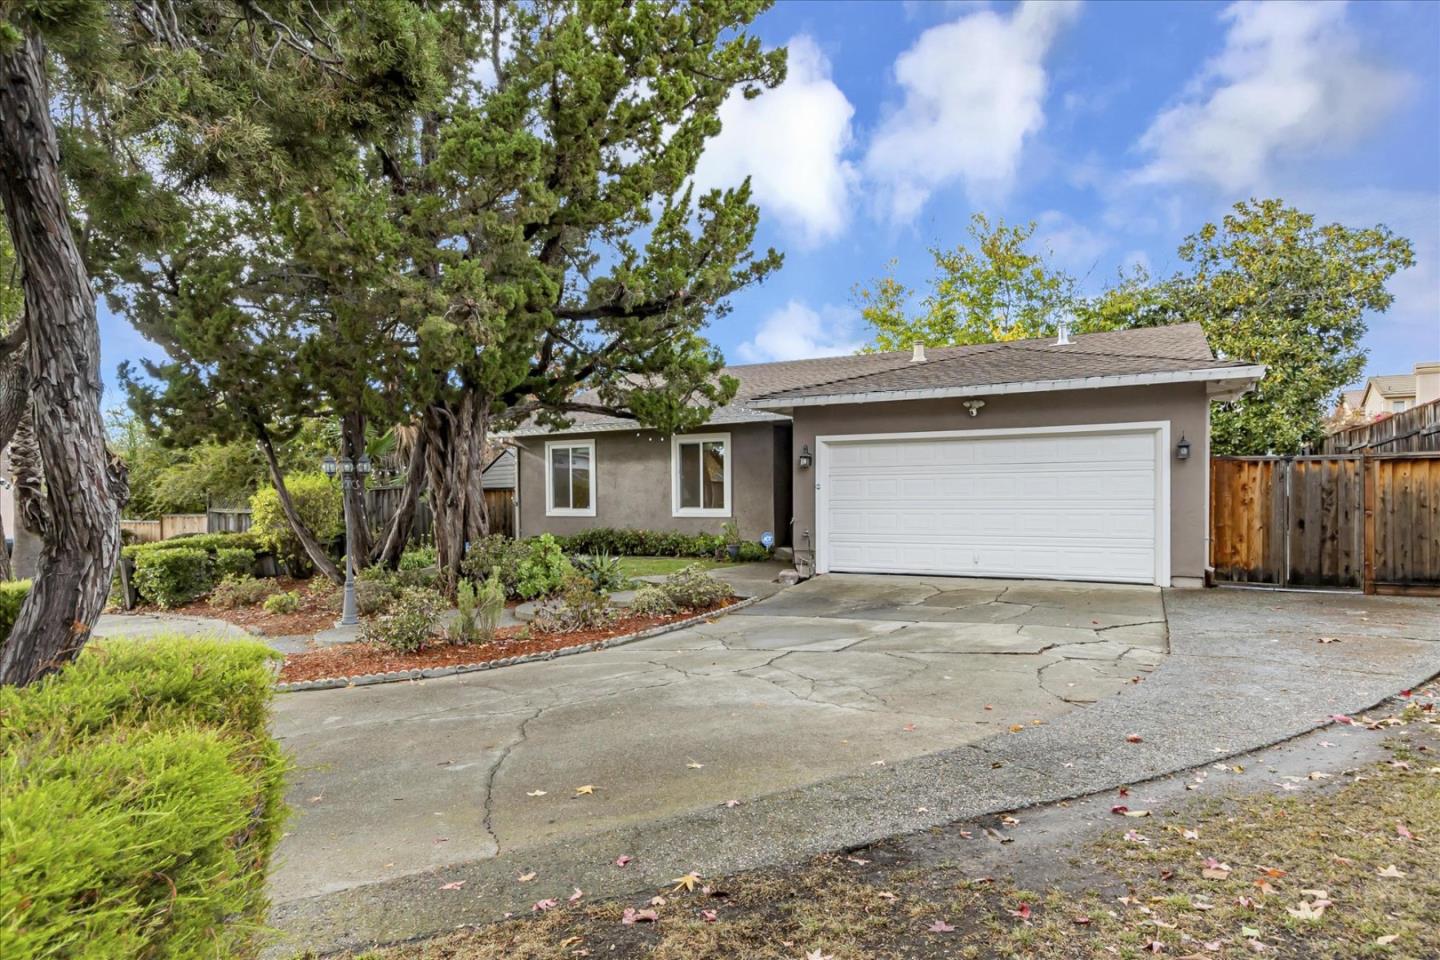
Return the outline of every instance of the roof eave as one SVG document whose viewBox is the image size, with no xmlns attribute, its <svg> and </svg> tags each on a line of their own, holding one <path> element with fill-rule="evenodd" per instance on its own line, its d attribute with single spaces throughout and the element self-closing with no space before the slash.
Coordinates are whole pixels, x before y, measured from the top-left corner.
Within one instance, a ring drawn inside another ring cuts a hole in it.
<svg viewBox="0 0 1440 960">
<path fill-rule="evenodd" d="M 749 401 L 752 407 L 769 410 L 784 410 L 796 407 L 885 402 L 1060 391 L 1201 382 L 1209 384 L 1208 393 L 1214 399 L 1233 399 L 1248 391 L 1264 376 L 1265 365 L 1245 366 L 1134 374 L 1123 374 L 977 385 L 805 396 L 760 398 Z"/>
</svg>

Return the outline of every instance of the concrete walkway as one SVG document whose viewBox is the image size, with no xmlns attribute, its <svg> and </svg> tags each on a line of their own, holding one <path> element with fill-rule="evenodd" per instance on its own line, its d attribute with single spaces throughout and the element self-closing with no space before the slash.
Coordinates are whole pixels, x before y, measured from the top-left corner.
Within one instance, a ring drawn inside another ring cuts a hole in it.
<svg viewBox="0 0 1440 960">
<path fill-rule="evenodd" d="M 1440 672 L 1440 611 L 1433 600 L 1231 591 L 1166 592 L 1170 656 L 1140 684 L 1120 676 L 1155 660 L 1155 593 L 1126 588 L 1007 584 L 884 578 L 826 577 L 712 625 L 632 647 L 484 676 L 281 698 L 276 729 L 301 762 L 291 800 L 299 810 L 274 872 L 274 924 L 290 935 L 284 948 L 324 949 L 405 938 L 497 917 L 580 886 L 591 897 L 655 886 L 692 869 L 710 876 L 790 860 L 959 819 L 1111 789 L 1263 746 L 1312 729 L 1332 714 L 1357 711 Z M 1073 682 L 1095 697 L 1106 677 L 1120 693 L 1074 711 L 1052 688 Z M 1028 697 L 1001 698 L 1004 685 L 1028 672 Z M 832 673 L 848 656 L 869 661 L 868 675 Z M 1077 682 L 1071 678 L 1089 650 L 1102 667 Z M 809 621 L 802 636 L 776 621 Z M 820 637 L 815 620 L 846 636 Z M 613 865 L 621 853 L 636 858 L 624 871 Z"/>
</svg>

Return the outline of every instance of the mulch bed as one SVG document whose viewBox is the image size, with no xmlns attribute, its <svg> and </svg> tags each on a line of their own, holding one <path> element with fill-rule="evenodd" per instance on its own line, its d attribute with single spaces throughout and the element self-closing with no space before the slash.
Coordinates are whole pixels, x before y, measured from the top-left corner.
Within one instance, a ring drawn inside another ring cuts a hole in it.
<svg viewBox="0 0 1440 960">
<path fill-rule="evenodd" d="M 382 646 L 356 642 L 287 655 L 278 680 L 284 683 L 450 666 L 473 665 L 500 659 L 549 652 L 596 642 L 719 611 L 738 602 L 741 598 L 733 598 L 715 605 L 668 616 L 632 616 L 623 618 L 602 629 L 555 634 L 536 634 L 525 636 L 525 627 L 509 627 L 498 630 L 496 639 L 488 643 L 471 645 L 436 643 L 413 653 L 398 652 Z"/>
<path fill-rule="evenodd" d="M 116 612 L 135 614 L 180 615 L 224 620 L 265 636 L 311 635 L 334 626 L 339 615 L 341 598 L 338 591 L 324 596 L 311 595 L 308 588 L 312 581 L 280 577 L 266 582 L 274 585 L 274 592 L 296 591 L 300 597 L 300 606 L 295 612 L 283 614 L 267 612 L 260 604 L 227 609 L 213 606 L 206 599 L 176 607 L 162 609 L 153 605 L 137 605 L 133 610 Z"/>
</svg>

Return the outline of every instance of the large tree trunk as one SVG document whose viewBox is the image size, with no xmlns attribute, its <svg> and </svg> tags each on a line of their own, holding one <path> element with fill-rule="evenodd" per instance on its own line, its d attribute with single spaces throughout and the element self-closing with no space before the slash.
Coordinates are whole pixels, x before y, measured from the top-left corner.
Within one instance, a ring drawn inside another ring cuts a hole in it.
<svg viewBox="0 0 1440 960">
<path fill-rule="evenodd" d="M 337 584 L 343 584 L 344 576 L 300 516 L 286 485 L 271 438 L 263 428 L 258 431 L 257 442 L 265 459 L 272 484 L 275 488 L 280 505 L 290 527 L 308 558 L 318 571 Z"/>
<path fill-rule="evenodd" d="M 391 569 L 397 568 L 412 528 L 421 489 L 425 481 L 425 462 L 426 436 L 423 431 L 417 431 L 408 456 L 405 481 L 400 501 L 377 542 L 372 557 L 372 563 Z"/>
<path fill-rule="evenodd" d="M 427 409 L 424 420 L 426 474 L 434 517 L 434 531 L 440 574 L 451 589 L 457 581 L 467 542 L 483 538 L 489 531 L 482 484 L 483 458 L 488 428 L 488 419 L 485 406 L 471 390 L 466 390 L 454 405 L 432 405 Z"/>
<path fill-rule="evenodd" d="M 120 545 L 118 516 L 128 493 L 123 467 L 107 456 L 100 410 L 99 341 L 94 295 L 70 229 L 63 196 L 57 145 L 44 71 L 45 52 L 38 37 L 31 35 L 9 49 L 0 45 L 0 196 L 22 274 L 32 413 L 44 466 L 49 525 L 36 579 L 0 656 L 0 683 L 26 684 L 62 666 L 80 652 L 103 605 Z"/>
</svg>

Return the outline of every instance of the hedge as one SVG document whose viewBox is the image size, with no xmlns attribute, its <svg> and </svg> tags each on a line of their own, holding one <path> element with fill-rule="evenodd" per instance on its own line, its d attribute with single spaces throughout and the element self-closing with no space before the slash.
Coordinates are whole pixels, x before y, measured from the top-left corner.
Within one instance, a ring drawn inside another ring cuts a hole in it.
<svg viewBox="0 0 1440 960">
<path fill-rule="evenodd" d="M 574 534 L 557 538 L 565 552 L 586 554 L 605 553 L 622 556 L 677 556 L 710 557 L 725 546 L 725 538 L 718 534 L 688 534 L 677 531 L 659 531 L 601 528 L 593 528 Z"/>
<path fill-rule="evenodd" d="M 218 533 L 176 537 L 165 540 L 134 544 L 122 548 L 121 556 L 132 559 L 143 554 L 179 549 L 199 549 L 212 552 L 222 549 L 245 549 L 257 552 L 264 549 L 260 536 L 248 533 Z"/>
<path fill-rule="evenodd" d="M 215 582 L 211 557 L 205 550 L 180 548 L 141 553 L 135 556 L 132 582 L 140 597 L 161 607 L 177 606 L 199 598 L 208 592 Z"/>
<path fill-rule="evenodd" d="M 0 838 L 6 881 L 0 885 L 0 938 L 8 958 L 176 960 L 198 957 L 253 958 L 266 912 L 265 873 L 282 824 L 285 761 L 266 728 L 276 655 L 261 644 L 173 637 L 92 643 L 77 661 L 34 685 L 0 688 Z"/>
<path fill-rule="evenodd" d="M 8 581 L 0 582 L 0 649 L 2 649 L 19 614 L 20 608 L 29 592 L 31 583 L 28 579 L 21 581 Z"/>
</svg>

